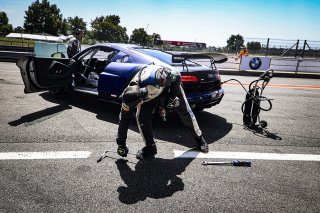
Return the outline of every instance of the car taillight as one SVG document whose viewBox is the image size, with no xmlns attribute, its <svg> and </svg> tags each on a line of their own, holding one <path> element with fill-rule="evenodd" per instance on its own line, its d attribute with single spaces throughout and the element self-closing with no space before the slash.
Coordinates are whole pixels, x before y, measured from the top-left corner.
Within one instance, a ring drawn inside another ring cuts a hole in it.
<svg viewBox="0 0 320 213">
<path fill-rule="evenodd" d="M 181 76 L 181 81 L 184 82 L 199 82 L 199 80 L 197 76 Z"/>
</svg>

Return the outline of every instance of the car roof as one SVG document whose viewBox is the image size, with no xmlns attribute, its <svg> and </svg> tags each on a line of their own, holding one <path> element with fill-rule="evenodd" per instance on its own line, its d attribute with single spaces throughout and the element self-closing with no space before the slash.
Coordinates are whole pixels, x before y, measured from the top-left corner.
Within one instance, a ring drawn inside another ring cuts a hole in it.
<svg viewBox="0 0 320 213">
<path fill-rule="evenodd" d="M 117 43 L 102 43 L 104 44 L 99 44 L 91 46 L 91 48 L 98 47 L 107 47 L 115 49 L 123 52 L 130 55 L 135 58 L 136 62 L 146 64 L 154 63 L 160 65 L 167 67 L 171 69 L 175 69 L 169 65 L 171 64 L 169 64 L 164 62 L 153 56 L 143 53 L 136 51 L 136 49 L 141 49 L 139 48 L 148 49 L 150 48 L 145 48 L 141 46 L 133 44 Z M 149 49 L 152 50 L 154 49 Z"/>
</svg>

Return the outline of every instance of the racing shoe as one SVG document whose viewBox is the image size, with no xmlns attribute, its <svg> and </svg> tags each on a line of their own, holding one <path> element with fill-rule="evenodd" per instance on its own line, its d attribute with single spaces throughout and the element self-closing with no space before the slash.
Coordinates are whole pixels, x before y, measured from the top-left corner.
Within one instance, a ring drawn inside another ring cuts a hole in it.
<svg viewBox="0 0 320 213">
<path fill-rule="evenodd" d="M 143 147 L 142 149 L 137 152 L 136 157 L 138 159 L 142 160 L 155 155 L 157 154 L 157 148 L 155 144 L 154 145 L 148 146 Z"/>
<path fill-rule="evenodd" d="M 199 136 L 195 138 L 197 146 L 197 147 L 200 151 L 204 153 L 208 153 L 209 152 L 209 148 L 207 143 L 203 137 L 204 136 Z"/>
<path fill-rule="evenodd" d="M 127 157 L 127 155 L 129 151 L 126 145 L 119 145 L 117 150 L 117 154 L 123 157 Z"/>
</svg>

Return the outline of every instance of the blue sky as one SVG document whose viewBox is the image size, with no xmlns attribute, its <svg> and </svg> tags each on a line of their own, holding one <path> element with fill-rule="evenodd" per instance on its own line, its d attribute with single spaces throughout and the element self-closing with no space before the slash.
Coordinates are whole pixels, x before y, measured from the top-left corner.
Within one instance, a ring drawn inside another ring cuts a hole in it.
<svg viewBox="0 0 320 213">
<path fill-rule="evenodd" d="M 225 46 L 227 40 L 231 34 L 239 34 L 246 38 L 300 39 L 307 40 L 320 41 L 320 0 L 263 0 L 258 1 L 248 0 L 244 1 L 238 0 L 49 0 L 51 4 L 56 4 L 65 18 L 70 17 L 78 16 L 84 19 L 87 23 L 87 27 L 90 28 L 90 22 L 98 16 L 115 15 L 119 15 L 121 19 L 120 25 L 126 27 L 129 37 L 135 28 L 143 28 L 147 29 L 148 34 L 159 33 L 164 40 L 171 40 L 205 42 L 210 46 Z M 0 0 L 0 11 L 6 12 L 8 16 L 10 24 L 14 27 L 23 26 L 25 12 L 34 0 Z"/>
</svg>

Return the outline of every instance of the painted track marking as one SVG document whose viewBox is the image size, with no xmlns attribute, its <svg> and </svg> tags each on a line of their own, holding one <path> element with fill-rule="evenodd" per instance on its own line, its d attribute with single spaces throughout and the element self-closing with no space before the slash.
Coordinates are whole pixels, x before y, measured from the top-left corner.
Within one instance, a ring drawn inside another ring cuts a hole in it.
<svg viewBox="0 0 320 213">
<path fill-rule="evenodd" d="M 320 162 L 320 155 L 306 154 L 295 154 L 273 153 L 267 153 L 245 152 L 219 152 L 211 151 L 208 153 L 202 153 L 198 151 L 186 151 L 174 150 L 174 158 L 201 158 L 224 159 L 241 159 L 272 160 L 297 161 L 315 161 Z M 89 151 L 49 151 L 45 152 L 6 152 L 0 153 L 0 160 L 28 160 L 51 159 L 74 159 L 89 158 L 92 153 Z"/>
<path fill-rule="evenodd" d="M 69 159 L 82 158 L 86 158 L 90 157 L 91 153 L 92 152 L 86 151 L 49 151 L 47 152 L 12 152 L 0 153 L 0 160 L 22 160 L 45 159 Z"/>
<path fill-rule="evenodd" d="M 177 158 L 213 158 L 218 159 L 216 158 L 227 159 L 247 159 L 268 160 L 278 160 L 299 161 L 320 161 L 320 155 L 304 154 L 293 154 L 271 153 L 266 153 L 244 152 L 217 152 L 211 151 L 208 153 L 202 153 L 198 151 L 184 151 L 174 150 L 174 157 Z"/>
</svg>

